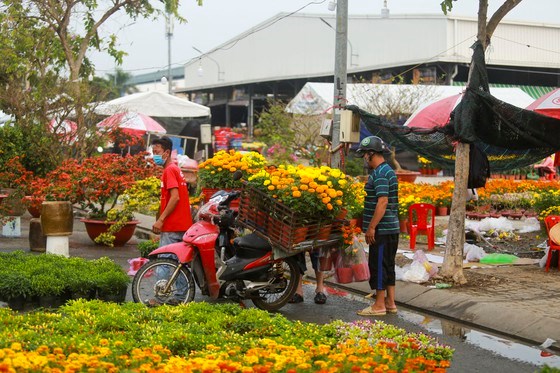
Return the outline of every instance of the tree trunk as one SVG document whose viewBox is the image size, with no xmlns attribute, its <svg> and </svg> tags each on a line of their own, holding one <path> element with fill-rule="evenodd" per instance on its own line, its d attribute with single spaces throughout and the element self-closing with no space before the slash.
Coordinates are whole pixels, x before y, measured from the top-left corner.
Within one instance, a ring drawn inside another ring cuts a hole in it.
<svg viewBox="0 0 560 373">
<path fill-rule="evenodd" d="M 452 201 L 444 259 L 440 274 L 443 277 L 452 279 L 455 284 L 463 284 L 467 282 L 463 272 L 463 250 L 465 239 L 465 232 L 464 234 L 467 191 L 469 164 L 469 145 L 464 143 L 458 143 L 456 149 L 455 172 L 455 184 Z"/>
</svg>

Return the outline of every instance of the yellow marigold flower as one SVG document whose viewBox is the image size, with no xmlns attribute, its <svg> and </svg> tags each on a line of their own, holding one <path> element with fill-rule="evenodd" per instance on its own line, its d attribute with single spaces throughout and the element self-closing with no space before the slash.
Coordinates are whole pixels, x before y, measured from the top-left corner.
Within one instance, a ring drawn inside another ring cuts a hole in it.
<svg viewBox="0 0 560 373">
<path fill-rule="evenodd" d="M 230 170 L 230 172 L 235 172 L 237 170 L 236 167 L 232 167 L 228 170 Z"/>
<path fill-rule="evenodd" d="M 333 208 L 332 204 L 328 203 L 327 202 L 326 206 L 329 211 L 333 209 Z"/>
<path fill-rule="evenodd" d="M 307 192 L 311 193 L 315 193 L 316 191 L 316 190 L 311 188 L 307 190 L 309 191 Z"/>
<path fill-rule="evenodd" d="M 266 179 L 263 183 L 264 186 L 268 186 L 271 182 L 271 181 L 267 179 L 267 181 Z"/>
<path fill-rule="evenodd" d="M 299 189 L 304 191 L 309 189 L 308 185 L 303 184 L 305 185 L 300 185 Z"/>
<path fill-rule="evenodd" d="M 301 197 L 301 192 L 297 190 L 292 192 L 293 197 L 297 198 Z"/>
<path fill-rule="evenodd" d="M 268 185 L 267 189 L 270 190 L 270 191 L 275 190 L 275 186 L 273 185 Z"/>
<path fill-rule="evenodd" d="M 337 197 L 337 191 L 333 189 L 329 189 L 327 192 L 329 197 L 333 198 Z"/>
<path fill-rule="evenodd" d="M 331 198 L 329 197 L 324 197 L 323 199 L 322 197 L 322 201 L 324 204 L 328 204 L 331 200 Z"/>
<path fill-rule="evenodd" d="M 309 184 L 309 187 L 315 189 L 316 189 L 318 185 L 315 181 L 311 181 Z"/>
</svg>

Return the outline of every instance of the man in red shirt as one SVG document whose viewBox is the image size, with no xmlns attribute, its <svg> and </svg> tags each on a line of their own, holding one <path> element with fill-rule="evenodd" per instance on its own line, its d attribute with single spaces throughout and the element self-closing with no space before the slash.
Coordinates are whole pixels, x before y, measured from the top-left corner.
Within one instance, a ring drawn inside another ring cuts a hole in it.
<svg viewBox="0 0 560 373">
<path fill-rule="evenodd" d="M 159 215 L 152 228 L 153 233 L 160 235 L 159 247 L 165 246 L 174 243 L 181 242 L 183 236 L 186 231 L 192 224 L 192 220 L 189 201 L 189 195 L 186 182 L 180 169 L 171 159 L 172 148 L 173 146 L 172 141 L 167 137 L 153 139 L 152 144 L 153 160 L 156 165 L 164 167 L 162 178 L 161 198 Z M 177 279 L 174 297 L 164 302 L 168 304 L 179 304 L 188 290 L 188 285 L 182 276 Z M 160 267 L 156 269 L 156 275 L 158 279 L 169 278 L 170 274 L 170 268 Z M 154 298 L 148 301 L 148 305 L 155 306 L 163 304 L 160 299 Z M 168 258 L 173 258 L 174 254 L 160 254 L 159 257 Z"/>
<path fill-rule="evenodd" d="M 180 169 L 171 159 L 172 146 L 172 141 L 167 137 L 153 139 L 152 144 L 153 159 L 156 164 L 164 167 L 162 178 L 161 200 L 159 213 L 159 217 L 152 227 L 152 231 L 156 234 L 160 234 L 160 247 L 172 243 L 181 242 L 183 236 L 185 232 L 192 224 L 192 220 L 189 202 L 189 195 L 186 182 Z"/>
</svg>

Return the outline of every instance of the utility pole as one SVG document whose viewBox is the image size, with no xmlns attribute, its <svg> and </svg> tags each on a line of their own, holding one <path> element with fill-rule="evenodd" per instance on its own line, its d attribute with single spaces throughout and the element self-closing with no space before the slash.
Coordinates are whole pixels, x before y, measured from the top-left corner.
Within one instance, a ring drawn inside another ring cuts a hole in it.
<svg viewBox="0 0 560 373">
<path fill-rule="evenodd" d="M 171 13 L 167 13 L 166 20 L 166 36 L 168 40 L 168 62 L 167 75 L 168 89 L 168 93 L 171 94 L 173 93 L 172 84 L 173 76 L 172 78 L 171 67 L 171 41 L 173 34 L 173 22 L 172 15 Z"/>
<path fill-rule="evenodd" d="M 348 20 L 348 0 L 338 0 L 336 7 L 336 29 L 335 52 L 334 86 L 333 109 L 332 141 L 331 148 L 331 168 L 341 168 L 340 145 L 340 111 L 342 106 L 346 104 L 347 67 Z"/>
</svg>

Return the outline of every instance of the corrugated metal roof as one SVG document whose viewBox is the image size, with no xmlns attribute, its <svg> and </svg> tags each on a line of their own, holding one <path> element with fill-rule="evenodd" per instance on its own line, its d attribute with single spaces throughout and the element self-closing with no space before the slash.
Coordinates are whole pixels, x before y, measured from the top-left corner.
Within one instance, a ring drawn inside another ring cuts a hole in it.
<svg viewBox="0 0 560 373">
<path fill-rule="evenodd" d="M 126 84 L 133 85 L 155 82 L 156 81 L 160 81 L 163 76 L 167 77 L 168 73 L 168 69 L 163 69 L 165 70 L 160 70 L 153 72 L 146 73 L 133 76 Z M 183 65 L 178 67 L 171 68 L 171 74 L 174 80 L 175 79 L 183 78 L 184 74 L 184 69 Z"/>
<path fill-rule="evenodd" d="M 540 86 L 517 85 L 507 84 L 489 84 L 490 88 L 494 87 L 497 88 L 519 88 L 535 99 L 537 99 L 557 88 L 556 87 Z M 464 86 L 467 84 L 463 82 L 454 82 L 453 85 L 458 86 Z"/>
<path fill-rule="evenodd" d="M 212 58 L 214 62 L 203 57 L 185 65 L 185 75 L 193 77 L 185 83 L 186 89 L 191 90 L 265 81 L 309 78 L 332 75 L 334 70 L 335 32 L 336 20 L 334 15 L 304 14 L 279 14 L 220 45 L 204 55 Z M 388 18 L 382 18 L 378 15 L 350 16 L 348 22 L 348 73 L 356 73 L 396 67 L 439 62 L 470 63 L 472 52 L 470 47 L 476 38 L 478 19 L 440 15 L 392 15 Z M 558 55 L 560 51 L 560 25 L 549 25 L 502 21 L 494 34 L 492 45 L 487 54 L 487 65 L 559 68 Z M 207 72 L 201 77 L 197 77 L 196 71 L 201 62 Z M 218 70 L 223 73 L 219 81 Z"/>
</svg>

